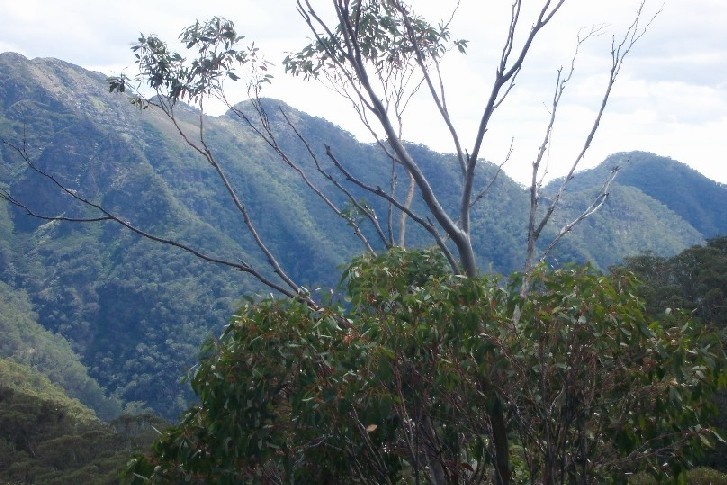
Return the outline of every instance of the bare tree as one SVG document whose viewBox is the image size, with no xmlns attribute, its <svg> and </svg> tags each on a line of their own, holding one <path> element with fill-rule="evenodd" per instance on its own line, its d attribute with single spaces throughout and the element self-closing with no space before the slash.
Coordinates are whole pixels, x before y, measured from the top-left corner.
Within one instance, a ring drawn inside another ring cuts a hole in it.
<svg viewBox="0 0 727 485">
<path fill-rule="evenodd" d="M 451 39 L 450 24 L 453 17 L 436 27 L 412 11 L 403 1 L 333 0 L 331 8 L 336 21 L 326 22 L 309 0 L 298 0 L 297 9 L 313 35 L 313 42 L 283 61 L 288 73 L 323 80 L 351 103 L 352 108 L 394 166 L 404 167 L 408 183 L 404 198 L 397 197 L 395 171 L 387 190 L 352 175 L 333 147 L 326 146 L 326 154 L 338 173 L 326 171 L 313 148 L 286 117 L 287 123 L 304 145 L 320 175 L 345 194 L 354 212 L 373 224 L 375 235 L 387 245 L 405 245 L 405 220 L 409 218 L 429 232 L 450 261 L 453 271 L 474 277 L 479 270 L 470 237 L 472 207 L 485 196 L 494 179 L 477 192 L 474 186 L 481 160 L 480 154 L 495 112 L 506 102 L 538 36 L 566 4 L 565 0 L 546 0 L 530 26 L 525 26 L 522 0 L 512 1 L 510 22 L 488 96 L 483 101 L 482 113 L 475 136 L 467 149 L 447 105 L 447 88 L 441 72 L 441 59 L 453 49 L 465 52 L 469 41 Z M 170 121 L 187 144 L 208 162 L 237 208 L 249 232 L 280 282 L 261 281 L 288 296 L 302 292 L 261 238 L 241 196 L 231 184 L 222 165 L 207 142 L 204 103 L 209 96 L 219 97 L 319 196 L 334 213 L 351 224 L 366 250 L 373 250 L 362 229 L 344 207 L 337 207 L 280 145 L 260 99 L 261 87 L 273 77 L 266 73 L 269 65 L 253 44 L 238 50 L 239 37 L 230 21 L 215 19 L 186 29 L 180 38 L 188 49 L 197 49 L 198 57 L 188 61 L 155 36 L 142 36 L 134 47 L 141 74 L 137 80 L 152 88 L 155 97 L 149 98 L 125 76 L 109 79 L 111 91 L 134 91 L 134 104 L 159 109 Z M 576 39 L 577 51 L 567 69 L 558 69 L 550 113 L 543 140 L 533 160 L 525 270 L 544 258 L 561 238 L 579 222 L 603 205 L 616 168 L 591 204 L 574 220 L 564 226 L 542 252 L 537 252 L 541 235 L 593 140 L 625 59 L 651 22 L 644 22 L 644 1 L 621 39 L 612 41 L 610 72 L 592 126 L 555 196 L 541 212 L 541 190 L 547 170 L 542 160 L 549 147 L 561 100 L 574 72 L 578 48 L 598 31 L 594 29 Z M 449 212 L 440 201 L 438 187 L 432 186 L 405 142 L 403 114 L 414 95 L 425 93 L 433 103 L 433 113 L 448 130 L 461 179 L 460 200 L 456 211 Z M 223 80 L 240 78 L 234 69 L 242 64 L 250 67 L 247 83 L 253 112 L 244 112 L 228 101 L 223 90 Z M 75 192 L 69 192 L 48 173 L 38 169 L 23 146 L 12 145 L 33 171 L 52 180 L 74 200 L 102 212 L 88 222 L 115 217 Z M 354 185 L 385 201 L 390 208 L 388 218 L 379 218 L 370 207 L 364 207 L 344 185 Z M 175 109 L 177 101 L 189 101 L 200 107 L 196 132 L 189 132 L 180 124 Z M 415 214 L 411 208 L 415 187 L 427 207 L 427 214 Z M 118 222 L 142 235 L 152 236 L 117 217 Z M 394 213 L 398 213 L 400 236 L 391 229 Z M 23 202 L 4 192 L 4 199 L 23 208 Z M 238 268 L 260 279 L 261 273 L 243 266 Z M 379 225 L 379 220 L 388 220 L 388 232 Z M 52 220 L 55 215 L 31 213 Z M 518 34 L 525 30 L 525 37 L 518 42 Z M 376 136 L 383 129 L 384 138 Z"/>
</svg>

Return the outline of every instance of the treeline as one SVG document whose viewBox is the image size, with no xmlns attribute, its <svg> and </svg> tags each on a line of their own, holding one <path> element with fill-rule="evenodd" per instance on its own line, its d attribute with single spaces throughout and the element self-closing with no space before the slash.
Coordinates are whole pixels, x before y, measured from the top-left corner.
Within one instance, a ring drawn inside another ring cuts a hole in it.
<svg viewBox="0 0 727 485">
<path fill-rule="evenodd" d="M 727 236 L 720 236 L 707 241 L 706 245 L 692 247 L 670 258 L 649 254 L 626 258 L 623 265 L 612 268 L 613 272 L 626 269 L 633 272 L 642 280 L 641 295 L 646 302 L 649 313 L 660 318 L 676 309 L 681 309 L 690 313 L 705 324 L 718 326 L 721 330 L 727 327 Z"/>
</svg>

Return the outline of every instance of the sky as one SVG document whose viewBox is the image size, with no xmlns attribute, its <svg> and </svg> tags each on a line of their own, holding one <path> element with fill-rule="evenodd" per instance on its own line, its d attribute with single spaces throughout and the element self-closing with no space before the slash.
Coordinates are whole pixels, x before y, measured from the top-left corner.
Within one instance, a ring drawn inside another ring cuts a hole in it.
<svg viewBox="0 0 727 485">
<path fill-rule="evenodd" d="M 712 179 L 727 184 L 727 0 L 646 0 L 644 22 L 660 11 L 625 63 L 595 140 L 580 168 L 596 166 L 612 153 L 636 150 L 652 152 L 687 164 Z M 282 99 L 290 105 L 315 116 L 321 116 L 353 133 L 363 142 L 373 141 L 345 101 L 321 84 L 292 77 L 283 72 L 281 62 L 286 52 L 294 52 L 306 44 L 310 35 L 296 11 L 294 0 L 127 0 L 118 3 L 95 0 L 0 0 L 0 52 L 11 51 L 30 57 L 55 57 L 105 74 L 134 73 L 133 55 L 129 49 L 140 33 L 155 34 L 172 43 L 183 27 L 217 15 L 233 20 L 238 31 L 256 44 L 273 64 L 274 82 L 263 91 L 264 96 Z M 612 38 L 621 36 L 633 19 L 641 0 L 568 0 L 559 14 L 536 41 L 517 84 L 492 121 L 492 128 L 486 135 L 481 155 L 491 162 L 502 162 L 513 148 L 505 171 L 518 182 L 529 184 L 531 165 L 545 132 L 558 67 L 570 65 L 578 33 L 598 25 L 601 34 L 590 39 L 578 52 L 575 74 L 564 95 L 550 147 L 545 156 L 549 178 L 564 175 L 579 152 L 599 106 L 609 69 Z M 469 40 L 468 54 L 450 53 L 443 62 L 444 80 L 450 112 L 466 149 L 470 148 L 491 86 L 509 18 L 509 0 L 462 0 L 451 27 L 454 37 Z M 430 100 L 422 95 L 413 100 L 404 119 L 404 138 L 442 152 L 453 152 L 453 145 Z M 448 17 L 456 0 L 410 0 L 413 9 L 434 22 Z M 543 0 L 526 0 L 524 29 L 532 22 L 532 8 Z M 244 96 L 234 88 L 229 92 L 232 101 L 242 100 Z M 320 11 L 326 12 L 328 1 L 314 0 Z"/>
</svg>

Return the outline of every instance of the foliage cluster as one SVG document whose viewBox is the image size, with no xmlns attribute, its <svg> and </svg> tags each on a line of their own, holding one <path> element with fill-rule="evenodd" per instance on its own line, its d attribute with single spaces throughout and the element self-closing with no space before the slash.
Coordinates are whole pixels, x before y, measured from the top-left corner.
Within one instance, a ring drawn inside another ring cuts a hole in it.
<svg viewBox="0 0 727 485">
<path fill-rule="evenodd" d="M 153 70 L 149 69 L 141 71 L 141 75 L 148 77 L 150 87 L 155 90 L 164 89 L 174 98 L 184 98 L 192 100 L 198 100 L 207 93 L 220 91 L 225 77 L 236 81 L 240 78 L 235 72 L 235 65 L 251 62 L 259 62 L 259 66 L 265 72 L 267 63 L 258 59 L 258 49 L 252 45 L 245 50 L 237 50 L 232 48 L 245 37 L 236 34 L 234 26 L 229 20 L 216 18 L 211 21 L 202 23 L 198 21 L 193 25 L 185 29 L 180 36 L 180 40 L 188 49 L 197 48 L 197 58 L 188 63 L 180 54 L 169 51 L 166 44 L 156 36 L 141 35 L 132 49 L 141 66 L 154 66 Z M 129 79 L 123 76 L 110 79 L 110 90 L 124 92 Z M 146 103 L 138 101 L 139 106 L 146 107 Z M 271 76 L 263 74 L 263 79 L 267 79 Z"/>
<path fill-rule="evenodd" d="M 512 480 L 547 483 L 624 480 L 625 474 L 642 470 L 658 475 L 677 475 L 715 434 L 700 425 L 712 410 L 710 397 L 722 373 L 723 354 L 719 340 L 682 315 L 663 323 L 648 320 L 630 275 L 604 276 L 586 266 L 552 270 L 540 267 L 532 274 L 531 293 L 523 299 L 521 275 L 505 280 L 451 276 L 437 251 L 416 252 L 393 249 L 384 255 L 359 257 L 346 270 L 344 279 L 349 302 L 345 310 L 332 304 L 317 310 L 292 300 L 267 300 L 242 307 L 219 340 L 210 342 L 191 383 L 201 401 L 155 443 L 152 454 L 131 460 L 128 480 L 245 482 L 392 483 L 400 481 L 444 483 L 481 483 L 491 478 L 496 460 L 497 412 L 506 417 Z"/>
<path fill-rule="evenodd" d="M 397 71 L 409 71 L 416 68 L 416 59 L 420 58 L 425 62 L 430 62 L 442 57 L 450 49 L 456 47 L 460 53 L 465 53 L 468 41 L 463 39 L 452 40 L 449 26 L 443 23 L 438 26 L 432 25 L 424 18 L 409 12 L 407 16 L 402 16 L 399 10 L 407 8 L 395 2 L 363 1 L 352 2 L 347 18 L 337 25 L 334 31 L 329 30 L 317 37 L 315 42 L 308 45 L 298 53 L 288 55 L 284 61 L 286 71 L 294 75 L 301 75 L 307 78 L 316 78 L 325 74 L 340 83 L 349 83 L 358 76 L 352 70 L 346 73 L 337 72 L 336 68 L 345 64 L 345 53 L 347 44 L 351 42 L 346 22 L 355 25 L 356 43 L 360 45 L 361 58 L 387 74 L 391 82 L 400 75 Z M 309 25 L 319 21 L 314 10 L 303 15 Z"/>
<path fill-rule="evenodd" d="M 705 246 L 695 246 L 669 258 L 648 254 L 627 258 L 622 266 L 612 268 L 612 272 L 630 271 L 637 275 L 643 283 L 637 288 L 638 294 L 645 300 L 647 313 L 656 319 L 669 321 L 676 309 L 686 312 L 702 326 L 716 330 L 722 335 L 723 343 L 727 341 L 727 236 L 721 236 L 708 240 Z M 707 465 L 727 472 L 727 445 L 720 441 L 714 451 L 708 454 L 702 462 Z M 727 430 L 727 392 L 721 391 L 714 397 L 719 414 L 709 423 L 722 431 Z"/>
</svg>

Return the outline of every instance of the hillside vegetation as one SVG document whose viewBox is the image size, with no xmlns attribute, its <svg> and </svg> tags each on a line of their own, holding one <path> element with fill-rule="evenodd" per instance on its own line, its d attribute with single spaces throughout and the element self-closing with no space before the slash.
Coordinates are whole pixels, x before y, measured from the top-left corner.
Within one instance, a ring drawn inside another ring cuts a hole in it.
<svg viewBox="0 0 727 485">
<path fill-rule="evenodd" d="M 119 471 L 133 452 L 148 446 L 158 434 L 154 428 L 163 429 L 165 423 L 152 416 L 120 417 L 108 424 L 102 423 L 91 410 L 66 394 L 63 390 L 38 371 L 9 359 L 0 359 L 0 483 L 36 483 L 64 485 L 69 483 L 102 484 L 119 483 Z"/>
</svg>

